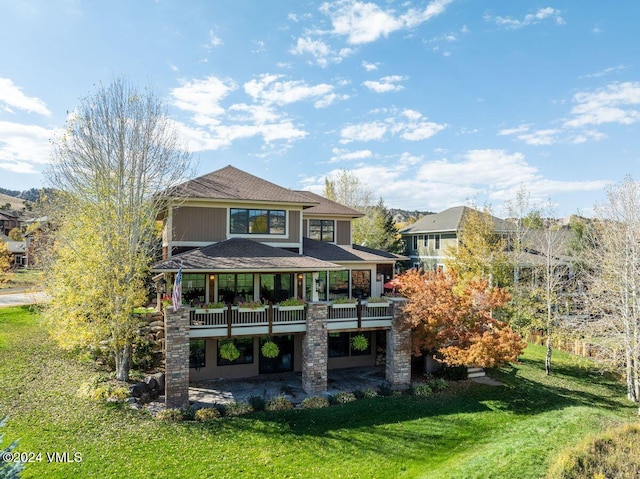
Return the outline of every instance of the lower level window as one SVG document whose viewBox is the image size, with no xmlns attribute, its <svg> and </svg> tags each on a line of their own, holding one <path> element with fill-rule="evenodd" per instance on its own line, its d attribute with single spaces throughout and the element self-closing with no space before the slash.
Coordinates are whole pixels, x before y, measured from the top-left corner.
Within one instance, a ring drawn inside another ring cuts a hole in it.
<svg viewBox="0 0 640 479">
<path fill-rule="evenodd" d="M 197 370 L 205 367 L 206 363 L 206 343 L 204 339 L 200 339 L 196 340 L 190 340 L 189 368 L 194 368 Z"/>
<path fill-rule="evenodd" d="M 372 344 L 371 346 L 372 337 L 371 332 L 337 332 L 328 334 L 328 357 L 338 357 L 359 356 L 370 355 L 372 351 Z M 358 335 L 362 335 L 367 339 L 368 345 L 366 349 L 361 351 L 353 349 L 352 344 L 352 338 Z"/>
<path fill-rule="evenodd" d="M 246 364 L 250 364 L 254 362 L 254 342 L 253 338 L 234 338 L 236 339 L 218 341 L 217 356 L 217 365 L 220 366 Z M 225 343 L 230 341 L 237 349 L 239 353 L 239 357 L 232 361 L 225 359 L 220 356 L 220 352 L 221 344 Z"/>
</svg>

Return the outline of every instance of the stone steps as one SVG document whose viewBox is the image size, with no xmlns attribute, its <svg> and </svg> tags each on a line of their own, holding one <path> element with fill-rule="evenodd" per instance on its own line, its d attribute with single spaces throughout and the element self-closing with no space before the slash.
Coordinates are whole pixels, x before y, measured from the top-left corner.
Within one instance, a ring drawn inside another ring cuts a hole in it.
<svg viewBox="0 0 640 479">
<path fill-rule="evenodd" d="M 469 379 L 481 377 L 485 377 L 487 375 L 486 374 L 483 368 L 473 367 L 468 367 L 467 370 L 468 375 L 467 376 Z"/>
</svg>

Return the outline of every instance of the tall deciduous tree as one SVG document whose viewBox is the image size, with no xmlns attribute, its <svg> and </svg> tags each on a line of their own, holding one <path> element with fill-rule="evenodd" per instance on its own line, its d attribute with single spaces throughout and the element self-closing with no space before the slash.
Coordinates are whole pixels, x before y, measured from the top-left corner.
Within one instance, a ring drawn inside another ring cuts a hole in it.
<svg viewBox="0 0 640 479">
<path fill-rule="evenodd" d="M 597 219 L 595 224 L 593 241 L 594 247 L 589 249 L 587 272 L 591 273 L 589 284 L 589 297 L 592 316 L 586 325 L 588 334 L 596 338 L 600 352 L 608 361 L 610 365 L 623 371 L 626 377 L 628 398 L 640 404 L 640 242 L 640 183 L 629 176 L 623 182 L 608 189 L 606 202 L 596 207 Z"/>
<path fill-rule="evenodd" d="M 413 330 L 412 343 L 415 355 L 425 350 L 436 350 L 448 365 L 461 365 L 485 367 L 494 367 L 516 359 L 525 346 L 519 335 L 513 332 L 507 323 L 499 321 L 493 317 L 492 311 L 501 308 L 509 299 L 509 295 L 504 288 L 490 287 L 488 279 L 478 278 L 461 281 L 454 271 L 441 272 L 410 270 L 399 277 L 401 293 L 410 300 L 404 308 L 405 325 Z"/>
<path fill-rule="evenodd" d="M 184 178 L 190 171 L 190 156 L 183 146 L 162 100 L 147 88 L 141 92 L 124 79 L 118 77 L 108 86 L 101 85 L 94 94 L 84 99 L 70 117 L 65 132 L 54 145 L 54 160 L 49 171 L 49 179 L 53 186 L 62 192 L 60 206 L 61 222 L 56 234 L 56 257 L 48 272 L 48 290 L 51 300 L 48 316 L 54 327 L 54 334 L 64 346 L 91 345 L 108 339 L 115 356 L 117 379 L 127 381 L 131 365 L 132 345 L 139 332 L 131 311 L 142 302 L 146 295 L 144 281 L 149 262 L 157 246 L 155 222 L 162 205 L 160 192 Z"/>
</svg>

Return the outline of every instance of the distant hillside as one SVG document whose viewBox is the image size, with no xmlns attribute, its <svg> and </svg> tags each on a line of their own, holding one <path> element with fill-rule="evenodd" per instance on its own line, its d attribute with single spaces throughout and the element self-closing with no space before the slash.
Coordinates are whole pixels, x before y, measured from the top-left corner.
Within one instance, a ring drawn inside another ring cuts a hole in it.
<svg viewBox="0 0 640 479">
<path fill-rule="evenodd" d="M 429 214 L 433 214 L 433 212 L 427 211 L 420 211 L 416 210 L 412 211 L 400 209 L 390 208 L 389 211 L 393 217 L 395 224 L 410 224 L 416 221 L 425 215 Z"/>
<path fill-rule="evenodd" d="M 0 193 L 0 207 L 4 207 L 8 203 L 11 205 L 9 209 L 13 211 L 17 211 L 19 212 L 25 208 L 25 200 L 4 193 Z"/>
</svg>

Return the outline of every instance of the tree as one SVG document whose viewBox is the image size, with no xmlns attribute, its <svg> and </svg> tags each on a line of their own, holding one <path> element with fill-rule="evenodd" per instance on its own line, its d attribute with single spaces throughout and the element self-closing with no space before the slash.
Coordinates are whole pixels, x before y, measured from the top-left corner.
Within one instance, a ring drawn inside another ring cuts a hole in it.
<svg viewBox="0 0 640 479">
<path fill-rule="evenodd" d="M 458 235 L 458 245 L 448 248 L 445 267 L 454 272 L 463 281 L 481 278 L 489 280 L 492 285 L 505 286 L 510 284 L 511 266 L 506 254 L 507 242 L 504 236 L 504 232 L 499 231 L 496 222 L 496 218 L 492 216 L 486 207 L 482 212 L 472 208 L 466 208 Z"/>
<path fill-rule="evenodd" d="M 515 361 L 526 345 L 517 333 L 513 332 L 507 323 L 499 321 L 493 317 L 492 311 L 501 308 L 509 299 L 509 295 L 505 288 L 491 287 L 487 278 L 477 278 L 461 281 L 454 271 L 440 272 L 410 270 L 399 277 L 401 293 L 409 299 L 404 311 L 405 325 L 411 328 L 413 333 L 412 340 L 414 354 L 420 354 L 424 351 L 437 351 L 447 364 L 486 367 L 495 367 L 510 361 Z"/>
<path fill-rule="evenodd" d="M 47 287 L 51 300 L 47 315 L 53 327 L 54 335 L 64 347 L 95 346 L 106 339 L 115 357 L 117 379 L 128 380 L 134 341 L 138 334 L 138 326 L 133 316 L 133 308 L 140 305 L 146 296 L 144 284 L 149 263 L 157 246 L 155 225 L 158 214 L 162 207 L 162 191 L 181 180 L 190 173 L 190 156 L 183 147 L 162 101 L 148 88 L 141 92 L 123 79 L 118 77 L 108 86 L 100 85 L 94 94 L 84 99 L 69 120 L 65 132 L 54 145 L 53 162 L 48 173 L 51 184 L 60 191 L 58 206 L 60 215 L 59 226 L 55 233 L 55 259 L 47 271 Z"/>
<path fill-rule="evenodd" d="M 13 241 L 23 241 L 24 239 L 21 232 L 19 228 L 16 227 L 9 231 L 8 237 Z"/>
<path fill-rule="evenodd" d="M 607 360 L 609 365 L 624 372 L 626 378 L 628 399 L 640 403 L 640 305 L 637 300 L 640 296 L 640 245 L 637 240 L 640 236 L 640 184 L 629 175 L 622 182 L 607 189 L 607 201 L 596 207 L 597 219 L 595 223 L 591 242 L 593 246 L 586 257 L 588 266 L 584 271 L 588 273 L 589 303 L 592 314 L 585 326 L 585 330 L 591 337 L 596 339 L 601 357 Z"/>
<path fill-rule="evenodd" d="M 2 446 L 2 442 L 4 435 L 0 433 L 0 479 L 19 479 L 19 478 L 24 467 L 24 463 L 19 461 L 13 461 L 5 460 L 5 456 L 11 457 L 18 452 L 12 454 L 17 445 L 17 441 L 13 441 L 7 446 Z M 5 427 L 7 420 L 6 416 L 1 418 L 0 419 L 0 428 Z"/>
<path fill-rule="evenodd" d="M 11 275 L 11 260 L 12 258 L 6 243 L 0 240 L 0 285 L 4 284 L 10 279 Z"/>
</svg>

